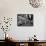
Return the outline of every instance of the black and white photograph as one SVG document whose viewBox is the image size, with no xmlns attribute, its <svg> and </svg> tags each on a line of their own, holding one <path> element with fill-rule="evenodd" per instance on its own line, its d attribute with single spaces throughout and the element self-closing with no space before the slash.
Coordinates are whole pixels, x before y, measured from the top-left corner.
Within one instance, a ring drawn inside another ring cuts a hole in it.
<svg viewBox="0 0 46 46">
<path fill-rule="evenodd" d="M 33 14 L 17 14 L 17 26 L 33 26 Z"/>
</svg>

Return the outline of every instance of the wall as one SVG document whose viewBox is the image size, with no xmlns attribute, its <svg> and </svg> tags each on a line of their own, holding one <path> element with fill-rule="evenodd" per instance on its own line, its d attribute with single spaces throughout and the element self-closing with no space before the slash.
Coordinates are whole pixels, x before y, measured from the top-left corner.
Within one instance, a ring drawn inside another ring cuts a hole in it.
<svg viewBox="0 0 46 46">
<path fill-rule="evenodd" d="M 0 0 L 0 19 L 3 18 L 5 15 L 6 17 L 13 17 L 13 22 L 12 22 L 12 25 L 10 31 L 7 32 L 10 33 L 13 37 L 15 37 L 17 40 L 26 40 L 29 39 L 29 37 L 32 37 L 35 34 L 37 35 L 37 37 L 39 40 L 45 40 L 45 35 L 46 33 L 45 33 L 45 28 L 44 27 L 45 27 L 45 21 L 44 20 L 45 20 L 45 16 L 44 15 L 46 15 L 45 11 L 46 12 L 46 6 L 44 4 L 43 7 L 39 7 L 39 8 L 34 8 L 30 6 L 29 1 L 28 0 Z M 34 26 L 31 27 L 19 27 L 17 26 L 17 14 L 26 13 L 26 14 L 34 14 Z M 4 37 L 2 37 L 2 32 L 4 34 L 3 31 L 0 31 L 0 34 L 1 36 L 0 36 L 0 39 L 4 39 Z M 45 33 L 45 34 L 44 34 Z"/>
</svg>

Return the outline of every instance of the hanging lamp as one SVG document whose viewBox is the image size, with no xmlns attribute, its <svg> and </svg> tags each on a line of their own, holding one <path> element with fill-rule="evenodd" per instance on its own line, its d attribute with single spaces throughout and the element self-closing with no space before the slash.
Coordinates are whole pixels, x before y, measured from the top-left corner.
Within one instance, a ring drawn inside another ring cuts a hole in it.
<svg viewBox="0 0 46 46">
<path fill-rule="evenodd" d="M 34 8 L 38 8 L 39 7 L 43 4 L 43 0 L 29 0 L 30 5 Z"/>
</svg>

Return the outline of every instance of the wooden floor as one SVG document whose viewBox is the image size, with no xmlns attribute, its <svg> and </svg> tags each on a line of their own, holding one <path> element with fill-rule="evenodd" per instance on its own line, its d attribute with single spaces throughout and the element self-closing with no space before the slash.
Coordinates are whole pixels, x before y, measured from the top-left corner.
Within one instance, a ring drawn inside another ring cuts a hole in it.
<svg viewBox="0 0 46 46">
<path fill-rule="evenodd" d="M 46 46 L 46 40 L 43 41 L 30 41 L 30 42 L 29 41 L 16 41 L 17 42 L 5 41 L 5 40 L 0 40 L 0 46 L 21 46 L 22 44 L 24 44 L 23 46 Z M 20 44 L 21 44 L 21 45 Z"/>
<path fill-rule="evenodd" d="M 4 40 L 0 40 L 0 46 L 14 46 L 16 45 L 9 44 Z"/>
<path fill-rule="evenodd" d="M 0 46 L 16 46 L 14 45 L 7 44 L 4 42 L 0 42 Z"/>
</svg>

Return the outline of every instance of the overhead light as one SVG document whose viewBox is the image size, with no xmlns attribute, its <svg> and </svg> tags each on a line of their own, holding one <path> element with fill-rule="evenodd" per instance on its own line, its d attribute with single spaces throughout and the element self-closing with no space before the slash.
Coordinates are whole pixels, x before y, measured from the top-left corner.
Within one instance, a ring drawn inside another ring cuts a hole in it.
<svg viewBox="0 0 46 46">
<path fill-rule="evenodd" d="M 43 2 L 43 0 L 29 0 L 30 5 L 35 8 L 37 8 L 41 6 Z"/>
</svg>

